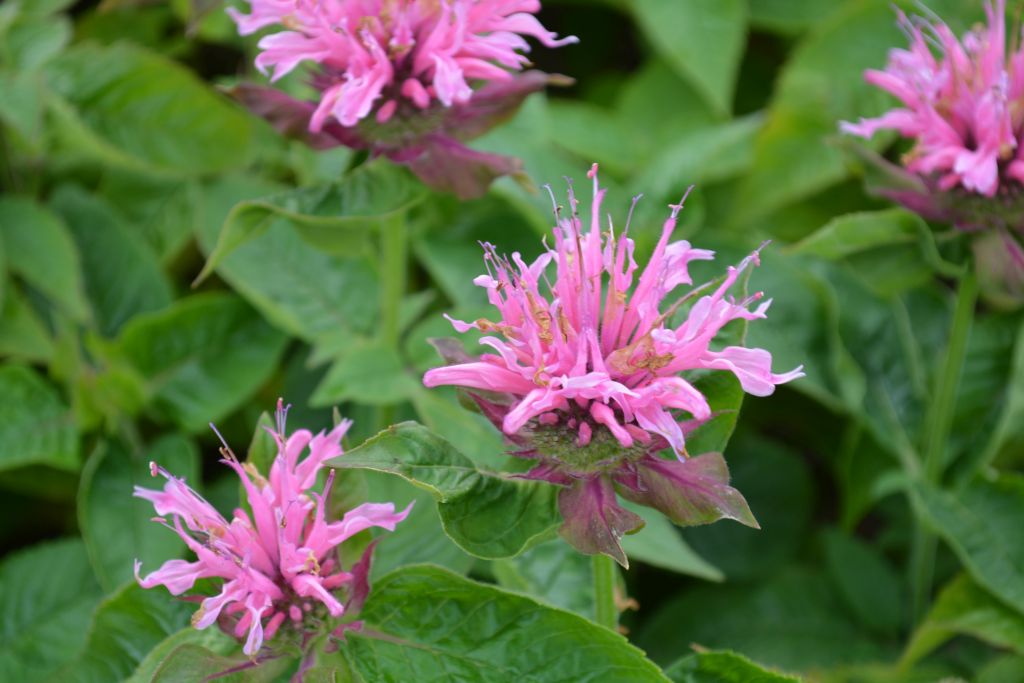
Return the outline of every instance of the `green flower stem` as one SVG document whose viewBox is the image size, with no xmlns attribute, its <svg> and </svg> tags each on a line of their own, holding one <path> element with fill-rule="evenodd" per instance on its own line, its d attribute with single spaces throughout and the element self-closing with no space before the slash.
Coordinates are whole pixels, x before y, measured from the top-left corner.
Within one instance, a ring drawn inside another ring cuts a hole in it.
<svg viewBox="0 0 1024 683">
<path fill-rule="evenodd" d="M 592 566 L 595 606 L 595 619 L 597 623 L 614 631 L 617 630 L 618 620 L 618 610 L 616 606 L 615 595 L 616 576 L 617 570 L 615 562 L 611 557 L 600 553 L 592 556 Z"/>
<path fill-rule="evenodd" d="M 386 346 L 398 351 L 400 333 L 400 309 L 406 286 L 407 248 L 405 216 L 402 211 L 383 219 L 380 228 L 380 340 Z M 395 405 L 381 406 L 378 416 L 379 428 L 384 429 L 395 421 Z"/>
<path fill-rule="evenodd" d="M 944 464 L 944 451 L 949 439 L 959 383 L 962 372 L 978 294 L 978 284 L 973 265 L 968 263 L 959 283 L 955 308 L 941 374 L 938 379 L 926 417 L 926 431 L 923 451 L 922 476 L 926 484 L 936 484 L 940 482 Z M 919 519 L 916 524 L 911 559 L 911 572 L 913 591 L 913 614 L 917 620 L 923 617 L 928 604 L 931 591 L 937 540 Z"/>
</svg>

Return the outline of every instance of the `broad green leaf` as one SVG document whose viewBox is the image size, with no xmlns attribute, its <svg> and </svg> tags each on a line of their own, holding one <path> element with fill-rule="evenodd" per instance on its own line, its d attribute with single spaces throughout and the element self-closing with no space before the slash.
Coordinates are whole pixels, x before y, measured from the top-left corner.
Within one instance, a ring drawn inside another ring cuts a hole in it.
<svg viewBox="0 0 1024 683">
<path fill-rule="evenodd" d="M 692 83 L 715 110 L 723 115 L 730 113 L 736 78 L 746 33 L 746 3 L 741 0 L 689 0 L 682 2 L 671 0 L 634 0 L 629 4 L 638 23 L 659 52 L 683 76 Z"/>
<path fill-rule="evenodd" d="M 750 115 L 736 120 L 699 130 L 678 138 L 662 149 L 645 165 L 631 185 L 654 198 L 681 192 L 687 185 L 712 183 L 734 176 L 746 170 L 751 165 L 754 138 L 764 123 L 762 115 Z"/>
<path fill-rule="evenodd" d="M 0 646 L 0 680 L 24 683 L 41 683 L 54 680 L 53 674 L 63 663 L 72 659 L 85 640 L 85 631 L 94 607 L 101 597 L 101 592 L 90 570 L 84 546 L 77 538 L 41 544 L 7 556 L 0 566 Z"/>
<path fill-rule="evenodd" d="M 883 636 L 896 637 L 905 621 L 905 607 L 908 603 L 906 590 L 894 570 L 884 557 L 871 547 L 857 539 L 832 530 L 824 536 L 825 561 L 840 597 L 848 609 L 866 627 Z"/>
<path fill-rule="evenodd" d="M 1015 650 L 1020 654 L 1024 654 L 1024 615 L 1005 604 L 980 587 L 966 575 L 961 574 L 942 589 L 924 620 L 915 631 L 902 657 L 902 664 L 910 666 L 953 637 L 959 635 L 970 635 L 996 647 Z"/>
<path fill-rule="evenodd" d="M 343 258 L 324 253 L 308 244 L 282 219 L 271 226 L 261 238 L 244 244 L 228 255 L 217 267 L 217 273 L 239 294 L 260 310 L 269 322 L 287 332 L 312 343 L 344 347 L 356 332 L 370 337 L 377 313 L 378 284 L 370 262 L 363 258 Z M 212 251 L 225 216 L 240 201 L 272 191 L 266 182 L 231 177 L 205 187 L 202 194 L 203 209 L 198 238 L 201 247 L 207 255 Z"/>
<path fill-rule="evenodd" d="M 52 206 L 63 219 L 76 243 L 81 262 L 86 294 L 91 304 L 95 323 L 103 334 L 111 336 L 130 318 L 143 312 L 157 310 L 171 302 L 171 287 L 153 251 L 134 233 L 128 229 L 110 206 L 75 186 L 63 186 L 52 197 Z"/>
<path fill-rule="evenodd" d="M 397 568 L 422 561 L 427 557 L 433 563 L 460 574 L 467 573 L 476 560 L 453 542 L 445 532 L 439 517 L 430 511 L 434 501 L 427 492 L 408 485 L 405 481 L 395 476 L 364 470 L 352 470 L 365 475 L 368 490 L 367 500 L 371 502 L 393 501 L 397 509 L 404 509 L 410 502 L 414 505 L 410 515 L 392 532 L 388 532 L 381 543 L 375 547 L 372 569 L 373 580 Z"/>
<path fill-rule="evenodd" d="M 31 465 L 44 465 L 58 469 L 74 471 L 78 468 L 78 437 L 71 412 L 50 385 L 29 368 L 16 365 L 0 366 L 0 471 Z"/>
<path fill-rule="evenodd" d="M 41 147 L 41 137 L 43 125 L 43 104 L 45 89 L 43 76 L 39 72 L 19 71 L 12 72 L 0 69 L 0 89 L 5 95 L 0 101 L 0 120 L 24 139 L 28 146 L 34 149 Z"/>
<path fill-rule="evenodd" d="M 667 681 L 662 672 L 621 636 L 573 614 L 542 605 L 526 597 L 468 580 L 433 566 L 411 566 L 392 573 L 377 581 L 360 617 L 368 624 L 365 631 L 348 633 L 342 651 L 350 668 L 367 681 L 396 680 L 457 680 L 469 682 L 530 681 L 541 683 L 552 681 L 613 680 L 619 683 Z"/>
<path fill-rule="evenodd" d="M 0 62 L 14 69 L 27 72 L 36 70 L 55 57 L 68 43 L 72 32 L 71 23 L 66 16 L 49 17 L 35 16 L 23 16 L 18 18 L 7 28 L 0 43 Z"/>
<path fill-rule="evenodd" d="M 895 208 L 878 211 L 848 214 L 837 217 L 819 230 L 792 247 L 791 252 L 811 255 L 828 260 L 834 260 L 877 248 L 883 248 L 915 242 L 920 229 L 925 225 L 921 218 L 905 209 Z"/>
<path fill-rule="evenodd" d="M 1008 655 L 993 660 L 979 670 L 974 683 L 1002 683 L 1024 679 L 1024 657 Z"/>
<path fill-rule="evenodd" d="M 165 482 L 161 476 L 155 479 L 150 474 L 149 461 L 155 462 L 176 476 L 184 478 L 194 487 L 198 484 L 199 464 L 198 451 L 193 443 L 182 436 L 172 435 L 158 440 L 143 453 L 133 453 L 114 443 L 101 444 L 92 454 L 83 469 L 78 498 L 78 522 L 97 578 L 107 593 L 133 578 L 134 561 L 142 561 L 142 572 L 148 573 L 158 568 L 164 561 L 181 556 L 186 546 L 173 531 L 152 521 L 155 514 L 151 503 L 131 495 L 135 486 L 160 490 Z"/>
<path fill-rule="evenodd" d="M 800 683 L 798 678 L 764 669 L 745 657 L 736 653 L 725 651 L 702 651 L 683 657 L 665 670 L 665 674 L 675 683 Z"/>
<path fill-rule="evenodd" d="M 403 169 L 384 161 L 361 166 L 338 182 L 290 190 L 259 199 L 243 201 L 234 207 L 228 215 L 216 243 L 199 277 L 200 281 L 209 275 L 227 255 L 243 244 L 263 234 L 278 219 L 285 219 L 312 245 L 330 253 L 352 255 L 365 251 L 372 242 L 371 237 L 382 221 L 400 219 L 401 214 L 424 198 L 425 189 Z"/>
<path fill-rule="evenodd" d="M 95 611 L 88 629 L 85 645 L 76 658 L 61 669 L 56 680 L 78 683 L 108 683 L 125 679 L 133 673 L 151 649 L 157 646 L 166 638 L 186 626 L 194 605 L 174 599 L 161 587 L 147 591 L 132 582 L 103 601 Z"/>
<path fill-rule="evenodd" d="M 168 654 L 154 671 L 151 678 L 144 680 L 154 683 L 188 683 L 213 680 L 224 683 L 258 683 L 284 680 L 281 675 L 293 664 L 286 659 L 278 658 L 270 660 L 257 666 L 252 666 L 252 661 L 242 655 L 230 657 L 212 651 L 203 646 L 191 644 L 182 644 Z M 224 674 L 228 671 L 237 671 L 237 673 Z"/>
<path fill-rule="evenodd" d="M 784 34 L 794 34 L 812 28 L 845 4 L 847 0 L 753 0 L 748 3 L 750 15 L 750 23 L 757 27 Z"/>
<path fill-rule="evenodd" d="M 201 204 L 199 183 L 193 179 L 176 180 L 159 179 L 139 174 L 109 169 L 104 175 L 99 191 L 103 198 L 118 210 L 132 230 L 138 233 L 158 256 L 162 263 L 169 263 L 179 256 L 191 238 L 198 221 Z"/>
<path fill-rule="evenodd" d="M 4 295 L 2 311 L 0 315 L 0 356 L 8 356 L 29 361 L 49 361 L 54 351 L 54 345 L 49 333 L 18 289 L 10 287 Z"/>
<path fill-rule="evenodd" d="M 462 406 L 457 399 L 457 390 L 434 389 L 426 390 L 422 388 L 415 393 L 412 400 L 418 414 L 426 427 L 448 441 L 459 451 L 479 466 L 497 469 L 503 468 L 511 460 L 508 454 L 510 447 L 499 430 L 483 416 Z"/>
<path fill-rule="evenodd" d="M 197 648 L 210 655 L 221 656 L 240 649 L 239 642 L 215 627 L 202 630 L 198 630 L 189 626 L 170 635 L 149 651 L 131 676 L 125 683 L 150 683 L 166 661 L 176 657 L 176 653 L 184 646 Z M 189 680 L 202 680 L 202 677 L 194 677 Z"/>
<path fill-rule="evenodd" d="M 1010 358 L 1010 364 L 1003 376 L 1006 381 L 1006 398 L 1000 413 L 997 425 L 991 432 L 990 438 L 984 448 L 979 450 L 976 458 L 972 458 L 972 468 L 985 463 L 1001 460 L 1020 462 L 1024 447 L 1024 323 L 1016 332 L 1016 338 Z"/>
<path fill-rule="evenodd" d="M 636 633 L 635 642 L 646 650 L 656 662 L 668 664 L 695 644 L 705 648 L 735 650 L 764 665 L 791 671 L 796 671 L 875 661 L 893 656 L 892 650 L 867 636 L 860 627 L 845 617 L 841 604 L 824 577 L 795 567 L 764 581 L 748 585 L 729 583 L 718 585 L 704 584 L 684 591 L 661 605 Z M 757 555 L 750 555 L 746 561 L 757 562 Z"/>
<path fill-rule="evenodd" d="M 946 540 L 977 584 L 1019 611 L 1024 613 L 1024 544 L 1020 543 L 1021 531 L 1024 527 L 1024 476 L 1006 473 L 988 478 L 978 478 L 959 491 L 947 491 L 920 484 L 914 486 L 914 490 L 920 511 L 927 523 Z"/>
<path fill-rule="evenodd" d="M 61 221 L 49 211 L 27 198 L 11 196 L 0 198 L 0 231 L 10 270 L 53 301 L 75 320 L 84 320 L 88 314 L 81 271 L 74 243 Z"/>
<path fill-rule="evenodd" d="M 125 43 L 107 47 L 82 42 L 67 51 L 47 67 L 54 88 L 65 100 L 53 110 L 64 130 L 64 142 L 75 150 L 103 163 L 154 173 L 182 175 L 196 175 L 220 171 L 244 164 L 254 136 L 253 120 L 239 108 L 211 90 L 192 73 L 180 65 L 145 49 Z"/>
<path fill-rule="evenodd" d="M 680 532 L 672 523 L 659 512 L 622 500 L 623 506 L 642 517 L 646 523 L 640 531 L 621 537 L 620 542 L 624 551 L 630 558 L 664 569 L 713 581 L 720 581 L 724 579 L 723 573 L 701 557 L 684 541 Z"/>
<path fill-rule="evenodd" d="M 396 350 L 376 340 L 353 345 L 332 365 L 310 399 L 313 406 L 328 406 L 347 401 L 353 401 L 370 405 L 390 405 L 410 398 L 421 386 L 404 368 L 402 358 Z"/>
<path fill-rule="evenodd" d="M 146 380 L 152 412 L 161 419 L 169 419 L 189 431 L 204 430 L 208 424 L 230 413 L 261 385 L 273 371 L 286 341 L 285 337 L 265 323 L 249 306 L 232 295 L 221 293 L 206 293 L 182 299 L 163 311 L 136 317 L 125 326 L 117 342 L 117 349 Z"/>
<path fill-rule="evenodd" d="M 864 69 L 882 67 L 889 48 L 905 44 L 896 26 L 896 15 L 885 0 L 869 0 L 847 4 L 803 38 L 791 54 L 779 78 L 766 123 L 755 144 L 753 168 L 741 185 L 735 201 L 734 221 L 741 226 L 772 211 L 833 185 L 847 176 L 847 165 L 840 150 L 827 141 L 838 134 L 838 122 L 880 113 L 891 105 L 891 98 L 862 81 Z"/>
<path fill-rule="evenodd" d="M 560 521 L 556 508 L 556 488 L 545 483 L 510 478 L 476 469 L 473 463 L 443 439 L 414 422 L 404 422 L 387 429 L 355 449 L 327 462 L 333 467 L 367 469 L 394 474 L 431 493 L 435 500 L 446 533 L 466 552 L 485 559 L 511 557 L 552 535 Z"/>
<path fill-rule="evenodd" d="M 594 597 L 591 559 L 560 539 L 536 546 L 513 558 L 493 562 L 493 570 L 498 583 L 502 588 L 526 593 L 534 598 L 592 619 L 594 615 Z"/>
</svg>

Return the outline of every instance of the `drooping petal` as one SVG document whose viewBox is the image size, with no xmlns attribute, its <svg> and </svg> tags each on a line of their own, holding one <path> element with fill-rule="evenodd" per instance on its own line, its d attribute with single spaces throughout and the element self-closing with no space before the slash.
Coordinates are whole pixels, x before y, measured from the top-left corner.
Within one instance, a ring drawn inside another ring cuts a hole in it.
<svg viewBox="0 0 1024 683">
<path fill-rule="evenodd" d="M 584 554 L 603 553 L 613 558 L 623 567 L 628 568 L 628 560 L 619 542 L 623 535 L 636 532 L 644 526 L 644 519 L 618 505 L 612 484 L 601 475 L 588 479 L 579 479 L 559 492 L 558 503 L 563 521 L 559 534 L 574 547 Z"/>
</svg>

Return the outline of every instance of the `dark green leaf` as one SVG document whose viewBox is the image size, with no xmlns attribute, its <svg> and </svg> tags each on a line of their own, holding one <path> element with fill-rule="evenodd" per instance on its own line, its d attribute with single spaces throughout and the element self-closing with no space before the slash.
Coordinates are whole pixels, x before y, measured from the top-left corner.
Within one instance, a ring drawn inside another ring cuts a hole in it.
<svg viewBox="0 0 1024 683">
<path fill-rule="evenodd" d="M 709 648 L 735 650 L 765 665 L 788 670 L 803 670 L 872 661 L 893 655 L 890 651 L 865 635 L 858 626 L 844 617 L 842 608 L 826 580 L 817 574 L 791 569 L 763 582 L 748 585 L 726 584 L 719 586 L 705 585 L 685 591 L 662 605 L 637 634 L 636 642 L 647 649 L 654 661 L 670 662 L 695 644 Z M 746 561 L 757 562 L 757 555 L 750 555 Z"/>
<path fill-rule="evenodd" d="M 528 598 L 474 582 L 432 566 L 413 566 L 391 573 L 376 583 L 362 614 L 368 629 L 348 634 L 342 651 L 350 667 L 367 681 L 398 680 L 454 680 L 480 682 L 613 680 L 619 683 L 667 680 L 660 671 L 623 637 L 571 613 L 544 606 Z"/>
<path fill-rule="evenodd" d="M 286 341 L 285 337 L 269 326 L 250 308 L 236 297 L 221 293 L 208 293 L 185 298 L 161 312 L 136 317 L 125 326 L 116 347 L 146 380 L 153 411 L 160 419 L 170 419 L 187 430 L 198 431 L 231 412 L 264 382 L 273 370 Z"/>
<path fill-rule="evenodd" d="M 56 669 L 73 658 L 76 651 L 85 642 L 85 631 L 93 609 L 102 595 L 88 564 L 84 547 L 80 541 L 70 539 L 35 546 L 7 557 L 0 566 L 0 646 L 0 680 L 24 683 L 52 681 Z"/>
<path fill-rule="evenodd" d="M 77 187 L 65 185 L 56 192 L 52 200 L 53 207 L 62 216 L 78 247 L 87 296 L 91 303 L 96 324 L 103 334 L 111 336 L 131 317 L 143 312 L 157 310 L 170 303 L 172 289 L 153 251 L 134 233 L 127 228 L 111 207 Z"/>
<path fill-rule="evenodd" d="M 726 651 L 702 651 L 685 657 L 676 662 L 665 670 L 666 675 L 675 683 L 799 683 L 799 679 L 791 676 L 766 670 L 741 655 Z"/>
<path fill-rule="evenodd" d="M 836 585 L 840 597 L 850 611 L 865 626 L 883 636 L 896 637 L 905 621 L 905 607 L 908 603 L 906 592 L 899 578 L 883 556 L 865 543 L 836 531 L 827 533 L 824 539 L 825 558 L 830 573 Z"/>
<path fill-rule="evenodd" d="M 219 171 L 244 164 L 251 146 L 254 130 L 251 118 L 225 98 L 215 93 L 182 66 L 143 48 L 125 43 L 107 47 L 83 42 L 68 50 L 48 67 L 55 89 L 66 101 L 53 106 L 64 133 L 63 139 L 74 151 L 107 164 L 155 173 L 192 175 Z"/>
<path fill-rule="evenodd" d="M 0 366 L 0 471 L 37 464 L 73 471 L 78 468 L 78 439 L 72 415 L 53 388 L 30 368 L 14 365 Z"/>
<path fill-rule="evenodd" d="M 7 356 L 30 361 L 49 361 L 54 351 L 53 343 L 47 330 L 17 288 L 11 288 L 4 294 L 3 307 L 0 313 L 0 356 Z"/>
<path fill-rule="evenodd" d="M 1001 602 L 979 586 L 966 575 L 960 575 L 943 588 L 923 621 L 914 633 L 902 657 L 903 665 L 912 665 L 948 640 L 958 635 L 967 635 L 975 637 L 996 647 L 1012 649 L 1024 655 L 1024 615 Z"/>
<path fill-rule="evenodd" d="M 594 615 L 594 597 L 591 559 L 560 539 L 536 546 L 513 558 L 494 561 L 493 568 L 495 577 L 502 588 L 526 593 L 539 600 L 593 619 Z"/>
<path fill-rule="evenodd" d="M 511 557 L 551 535 L 560 522 L 555 504 L 557 489 L 545 483 L 509 478 L 476 469 L 473 463 L 444 440 L 414 422 L 404 422 L 387 429 L 355 449 L 328 462 L 332 467 L 369 469 L 394 474 L 434 495 L 445 531 L 464 551 L 486 559 Z"/>
<path fill-rule="evenodd" d="M 280 219 L 260 239 L 245 243 L 225 258 L 217 268 L 218 275 L 230 284 L 232 288 L 260 310 L 270 323 L 307 341 L 336 348 L 345 348 L 355 333 L 370 333 L 377 313 L 378 287 L 376 277 L 368 260 L 360 258 L 341 258 L 319 251 L 300 238 L 291 226 Z M 229 210 L 239 201 L 272 191 L 266 182 L 229 178 L 205 188 L 202 196 L 204 205 L 200 231 L 197 236 L 203 250 L 208 254 L 214 247 L 218 232 Z"/>
<path fill-rule="evenodd" d="M 0 198 L 0 231 L 4 247 L 8 255 L 8 268 L 53 301 L 75 320 L 84 320 L 88 315 L 88 305 L 85 298 L 82 276 L 75 245 L 65 227 L 55 215 L 27 198 L 9 197 Z"/>
<path fill-rule="evenodd" d="M 819 230 L 792 247 L 794 253 L 809 254 L 828 260 L 835 260 L 871 249 L 915 242 L 921 228 L 924 224 L 920 217 L 904 209 L 895 208 L 880 211 L 849 214 L 838 216 Z"/>
<path fill-rule="evenodd" d="M 155 514 L 152 503 L 132 496 L 134 486 L 161 489 L 165 480 L 151 477 L 149 461 L 155 462 L 176 476 L 184 478 L 193 486 L 198 484 L 199 464 L 198 451 L 192 442 L 184 437 L 173 435 L 158 440 L 144 453 L 133 453 L 113 443 L 99 446 L 90 457 L 83 469 L 78 499 L 78 521 L 100 584 L 109 592 L 132 578 L 134 560 L 142 561 L 144 574 L 153 571 L 166 560 L 181 556 L 185 546 L 173 531 L 152 521 Z"/>
<path fill-rule="evenodd" d="M 690 0 L 684 3 L 671 0 L 635 0 L 629 4 L 638 22 L 654 45 L 674 68 L 692 83 L 717 112 L 724 114 L 730 113 L 737 72 L 746 31 L 746 4 L 740 0 Z"/>
<path fill-rule="evenodd" d="M 1019 611 L 1024 613 L 1024 544 L 1020 543 L 1021 529 L 1024 529 L 1024 476 L 1007 473 L 987 479 L 977 479 L 960 491 L 946 491 L 919 484 L 914 487 L 921 513 L 929 524 L 947 541 L 977 584 Z"/>
<path fill-rule="evenodd" d="M 149 651 L 169 636 L 187 625 L 194 606 L 174 599 L 163 587 L 147 591 L 132 582 L 99 604 L 89 627 L 85 646 L 74 660 L 61 669 L 58 680 L 76 683 L 108 683 L 125 679 L 133 673 Z"/>
</svg>

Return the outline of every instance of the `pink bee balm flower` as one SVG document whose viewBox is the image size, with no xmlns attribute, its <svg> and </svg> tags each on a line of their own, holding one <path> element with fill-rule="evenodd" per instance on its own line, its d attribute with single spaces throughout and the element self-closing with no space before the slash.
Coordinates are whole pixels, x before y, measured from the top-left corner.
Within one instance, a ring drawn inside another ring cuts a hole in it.
<svg viewBox="0 0 1024 683">
<path fill-rule="evenodd" d="M 325 518 L 333 479 L 332 469 L 321 493 L 312 492 L 324 461 L 342 454 L 341 439 L 352 423 L 346 419 L 329 432 L 314 435 L 304 429 L 285 437 L 285 409 L 278 403 L 276 439 L 279 451 L 266 479 L 249 463 L 240 463 L 228 447 L 222 448 L 223 462 L 239 474 L 251 513 L 238 507 L 229 521 L 183 481 L 152 462 L 151 472 L 168 480 L 162 491 L 136 487 L 134 495 L 152 502 L 161 522 L 176 532 L 197 557 L 196 561 L 171 560 L 145 578 L 140 576 L 141 563 L 136 561 L 135 572 L 138 583 L 146 589 L 162 584 L 175 596 L 191 589 L 198 578 L 221 578 L 224 582 L 220 594 L 203 599 L 191 622 L 200 630 L 216 622 L 238 638 L 246 636 L 243 652 L 252 657 L 284 625 L 300 630 L 307 615 L 325 613 L 339 618 L 347 609 L 335 594 L 343 587 L 348 589 L 348 607 L 357 611 L 368 591 L 367 577 L 372 547 L 350 571 L 343 570 L 334 551 L 343 541 L 372 526 L 391 530 L 408 515 L 409 509 L 396 513 L 393 503 L 366 503 L 348 511 L 341 520 L 330 522 Z M 308 454 L 300 460 L 301 453 L 308 448 Z"/>
<path fill-rule="evenodd" d="M 903 170 L 866 151 L 861 153 L 872 163 L 882 169 L 887 179 L 876 191 L 929 219 L 947 221 L 967 230 L 990 230 L 998 233 L 975 245 L 977 259 L 1006 274 L 998 288 L 1019 291 L 1024 275 L 1024 109 L 1024 45 L 1019 37 L 1007 36 L 1004 0 L 986 4 L 987 25 L 976 26 L 960 40 L 937 16 L 928 20 L 899 13 L 899 21 L 910 41 L 909 49 L 892 49 L 885 70 L 866 70 L 864 80 L 896 96 L 904 105 L 876 118 L 841 123 L 842 131 L 870 139 L 877 130 L 889 129 L 915 141 L 913 149 L 902 158 Z"/>
<path fill-rule="evenodd" d="M 316 62 L 322 69 L 314 84 L 321 91 L 318 104 L 309 107 L 304 120 L 322 145 L 327 140 L 358 148 L 368 148 L 405 163 L 423 157 L 440 157 L 413 166 L 426 182 L 466 195 L 470 170 L 449 178 L 459 168 L 425 173 L 432 166 L 452 164 L 489 169 L 492 176 L 516 170 L 504 159 L 470 152 L 455 141 L 468 135 L 443 130 L 448 117 L 488 119 L 493 112 L 473 109 L 474 87 L 484 83 L 492 98 L 509 90 L 505 108 L 514 108 L 527 93 L 542 88 L 547 79 L 533 77 L 520 86 L 514 74 L 529 65 L 527 36 L 550 48 L 577 42 L 575 36 L 560 38 L 543 27 L 533 14 L 540 10 L 540 0 L 249 0 L 251 14 L 228 9 L 243 36 L 272 25 L 286 29 L 261 38 L 255 66 L 276 81 L 304 61 Z M 301 103 L 248 88 L 240 98 L 279 124 L 286 120 L 293 124 Z"/>
<path fill-rule="evenodd" d="M 632 239 L 601 231 L 601 203 L 605 192 L 599 188 L 595 165 L 590 172 L 594 191 L 589 232 L 584 233 L 570 188 L 571 217 L 558 219 L 553 246 L 530 265 L 516 253 L 509 261 L 485 244 L 488 273 L 476 279 L 500 314 L 499 322 L 450 320 L 458 332 L 474 329 L 491 334 L 480 341 L 494 351 L 473 360 L 444 343 L 438 347 L 455 364 L 427 371 L 423 381 L 427 386 L 454 385 L 468 389 L 481 408 L 521 450 L 519 454 L 541 461 L 528 475 L 566 486 L 560 496 L 564 536 L 584 553 L 604 552 L 626 564 L 617 538 L 642 526 L 642 520 L 617 505 L 614 492 L 658 509 L 680 524 L 706 523 L 725 516 L 756 526 L 740 493 L 727 486 L 728 474 L 720 454 L 688 457 L 685 434 L 712 417 L 712 408 L 692 381 L 697 373 L 722 370 L 733 374 L 747 393 L 766 397 L 780 384 L 802 376 L 801 368 L 782 374 L 772 373 L 770 352 L 738 346 L 712 347 L 716 334 L 731 321 L 764 318 L 770 301 L 750 307 L 763 297 L 760 293 L 738 301 L 726 295 L 744 270 L 759 263 L 756 252 L 717 282 L 698 287 L 666 308 L 661 303 L 680 286 L 692 284 L 687 264 L 712 259 L 714 253 L 671 238 L 682 203 L 673 207 L 649 262 L 638 278 Z M 670 446 L 676 458 L 666 460 L 657 453 Z M 556 270 L 553 284 L 546 277 L 550 265 Z"/>
</svg>

